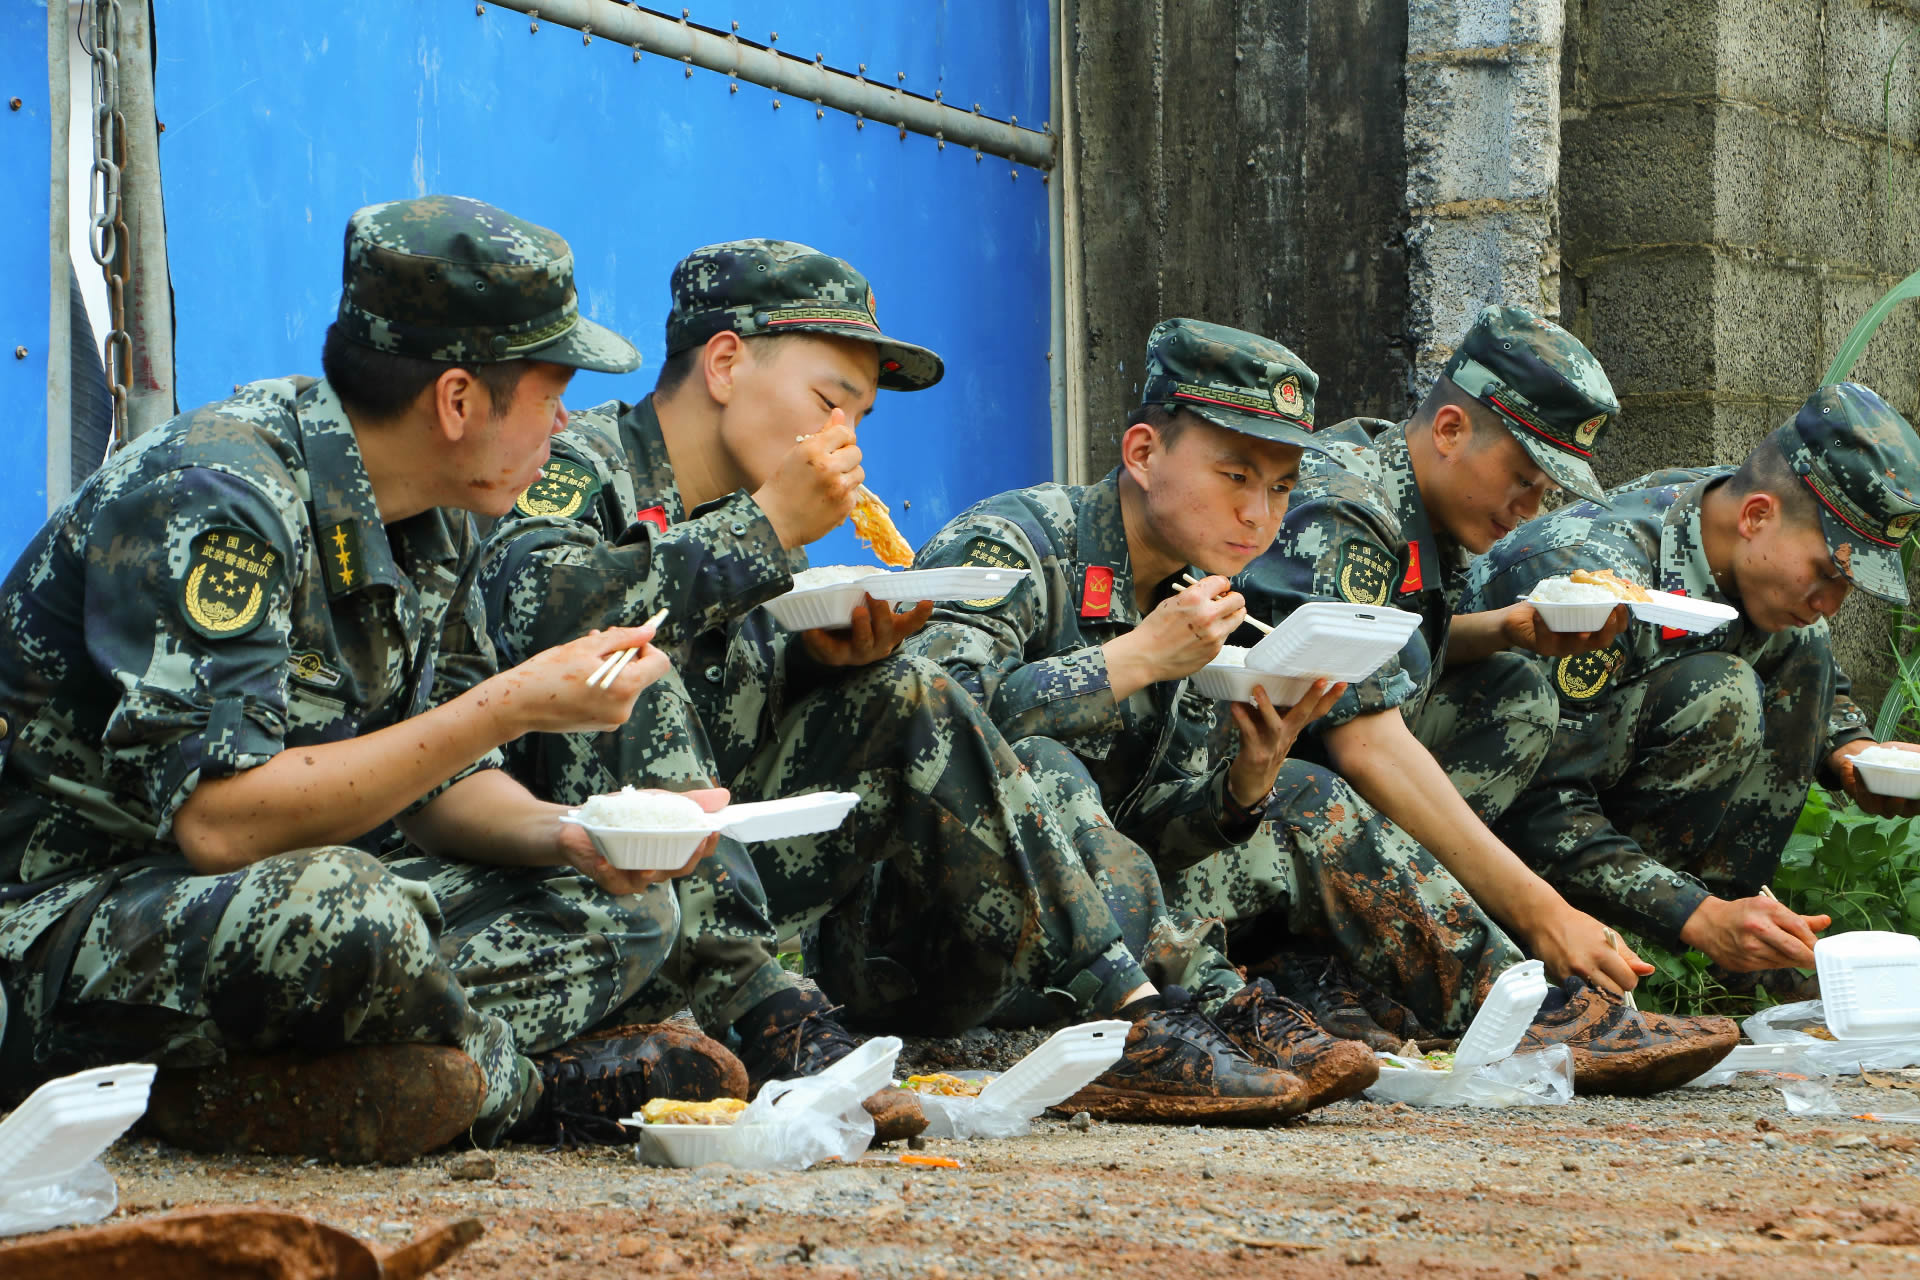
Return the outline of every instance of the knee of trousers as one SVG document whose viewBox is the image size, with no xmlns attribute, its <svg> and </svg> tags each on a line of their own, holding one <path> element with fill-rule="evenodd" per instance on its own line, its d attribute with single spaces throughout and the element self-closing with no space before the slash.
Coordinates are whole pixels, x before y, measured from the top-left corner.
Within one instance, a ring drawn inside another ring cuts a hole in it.
<svg viewBox="0 0 1920 1280">
<path fill-rule="evenodd" d="M 1747 754 L 1758 749 L 1764 739 L 1763 686 L 1758 673 L 1744 660 L 1732 654 L 1714 652 L 1691 655 L 1663 666 L 1648 677 L 1649 689 L 1641 710 L 1641 738 L 1674 743 L 1690 739 L 1710 742 L 1716 755 L 1734 769 L 1745 767 Z"/>
<path fill-rule="evenodd" d="M 434 935 L 439 913 L 427 885 L 392 875 L 376 857 L 351 847 L 333 846 L 282 854 L 255 867 L 223 914 L 210 950 L 214 965 L 228 970 L 229 979 L 248 985 L 263 979 L 271 986 L 285 988 L 310 1007 L 359 1006 L 442 965 Z"/>
</svg>

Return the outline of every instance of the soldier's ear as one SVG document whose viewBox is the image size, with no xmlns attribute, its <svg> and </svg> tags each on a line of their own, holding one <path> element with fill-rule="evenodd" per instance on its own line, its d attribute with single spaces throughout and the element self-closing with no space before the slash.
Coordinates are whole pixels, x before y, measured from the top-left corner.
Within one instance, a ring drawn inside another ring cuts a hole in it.
<svg viewBox="0 0 1920 1280">
<path fill-rule="evenodd" d="M 1150 489 L 1152 469 L 1155 457 L 1164 450 L 1158 431 L 1147 423 L 1134 423 L 1126 428 L 1120 440 L 1120 456 L 1122 465 L 1134 482 L 1144 490 Z"/>
<path fill-rule="evenodd" d="M 732 330 L 723 330 L 710 338 L 701 351 L 700 368 L 710 399 L 721 405 L 730 404 L 738 388 L 738 374 L 751 359 L 745 340 Z"/>
<path fill-rule="evenodd" d="M 1782 510 L 1780 500 L 1774 495 L 1763 490 L 1754 490 L 1743 496 L 1738 512 L 1738 529 L 1743 537 L 1750 538 L 1755 536 L 1780 517 Z"/>
<path fill-rule="evenodd" d="M 438 434 L 449 443 L 459 443 L 492 415 L 491 397 L 483 386 L 467 370 L 457 367 L 443 372 L 422 395 L 429 396 Z"/>
<path fill-rule="evenodd" d="M 1465 452 L 1471 444 L 1474 429 L 1472 421 L 1466 412 L 1457 404 L 1445 403 L 1436 408 L 1431 425 L 1434 447 L 1444 457 L 1451 458 Z"/>
</svg>

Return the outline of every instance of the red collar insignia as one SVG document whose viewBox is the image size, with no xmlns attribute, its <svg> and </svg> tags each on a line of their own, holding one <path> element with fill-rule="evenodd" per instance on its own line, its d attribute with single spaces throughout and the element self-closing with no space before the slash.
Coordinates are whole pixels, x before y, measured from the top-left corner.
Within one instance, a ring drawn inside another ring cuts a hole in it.
<svg viewBox="0 0 1920 1280">
<path fill-rule="evenodd" d="M 1399 587 L 1398 594 L 1403 595 L 1422 591 L 1423 585 L 1419 542 L 1411 542 L 1409 546 L 1409 559 L 1407 571 Z"/>
<path fill-rule="evenodd" d="M 1086 618 L 1109 617 L 1111 612 L 1114 573 L 1112 569 L 1098 566 L 1089 566 L 1085 573 L 1080 616 Z"/>
<path fill-rule="evenodd" d="M 668 520 L 663 506 L 653 506 L 637 513 L 634 520 L 635 524 L 647 523 L 653 525 L 660 533 L 665 533 L 668 528 Z"/>
</svg>

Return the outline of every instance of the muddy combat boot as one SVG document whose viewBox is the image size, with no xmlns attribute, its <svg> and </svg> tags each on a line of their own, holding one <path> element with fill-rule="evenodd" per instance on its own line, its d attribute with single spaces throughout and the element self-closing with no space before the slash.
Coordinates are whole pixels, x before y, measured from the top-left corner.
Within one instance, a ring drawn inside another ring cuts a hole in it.
<svg viewBox="0 0 1920 1280">
<path fill-rule="evenodd" d="M 1778 968 L 1747 972 L 1732 972 L 1712 963 L 1706 972 L 1730 993 L 1737 996 L 1754 997 L 1762 987 L 1775 1003 L 1793 1003 L 1821 999 L 1818 975 L 1792 968 Z"/>
<path fill-rule="evenodd" d="M 1383 1025 L 1373 1015 L 1360 984 L 1341 963 L 1329 956 L 1284 953 L 1268 963 L 1248 968 L 1249 981 L 1261 973 L 1269 978 L 1276 993 L 1305 1007 L 1323 1031 L 1342 1040 L 1358 1041 L 1374 1052 L 1397 1052 L 1406 1041 L 1417 1037 Z M 1413 1026 L 1410 1013 L 1398 1022 L 1400 1026 Z"/>
<path fill-rule="evenodd" d="M 1215 1013 L 1215 1022 L 1253 1061 L 1290 1073 L 1306 1083 L 1310 1109 L 1357 1095 L 1377 1080 L 1380 1070 L 1374 1052 L 1360 1040 L 1338 1038 L 1323 1030 L 1302 1005 L 1277 995 L 1267 978 L 1250 981 Z"/>
<path fill-rule="evenodd" d="M 1712 1068 L 1738 1044 L 1739 1030 L 1731 1019 L 1676 1017 L 1630 1010 L 1619 997 L 1572 977 L 1551 990 L 1516 1052 L 1530 1052 L 1565 1043 L 1572 1050 L 1576 1093 L 1644 1096 L 1679 1086 Z"/>
<path fill-rule="evenodd" d="M 318 1056 L 301 1054 L 234 1055 L 222 1066 L 192 1069 L 164 1069 L 155 1074 L 143 1128 L 177 1147 L 195 1151 L 315 1157 L 343 1164 L 401 1163 L 445 1145 L 471 1128 L 485 1099 L 485 1080 L 477 1064 L 457 1048 L 422 1044 L 362 1045 Z"/>
<path fill-rule="evenodd" d="M 860 1043 L 832 1015 L 836 1008 L 817 988 L 797 987 L 784 990 L 759 1003 L 734 1024 L 742 1040 L 741 1057 L 748 1070 L 752 1097 L 769 1081 L 812 1075 L 849 1055 Z M 928 1122 L 915 1094 L 900 1088 L 882 1088 L 862 1104 L 875 1123 L 875 1143 L 908 1139 L 924 1131 Z"/>
<path fill-rule="evenodd" d="M 1312 1105 L 1307 1085 L 1292 1073 L 1254 1061 L 1198 1009 L 1185 989 L 1170 985 L 1158 996 L 1138 1000 L 1113 1015 L 1132 1022 L 1122 1057 L 1109 1071 L 1052 1110 L 1068 1115 L 1084 1110 L 1096 1119 L 1155 1123 L 1266 1124 L 1298 1115 Z"/>
<path fill-rule="evenodd" d="M 628 1025 L 586 1035 L 532 1059 L 541 1074 L 543 1092 L 534 1106 L 517 1120 L 506 1136 L 508 1140 L 560 1146 L 615 1145 L 637 1141 L 637 1129 L 619 1123 L 653 1098 L 696 1101 L 746 1097 L 747 1072 L 730 1050 L 692 1027 L 669 1023 Z"/>
</svg>

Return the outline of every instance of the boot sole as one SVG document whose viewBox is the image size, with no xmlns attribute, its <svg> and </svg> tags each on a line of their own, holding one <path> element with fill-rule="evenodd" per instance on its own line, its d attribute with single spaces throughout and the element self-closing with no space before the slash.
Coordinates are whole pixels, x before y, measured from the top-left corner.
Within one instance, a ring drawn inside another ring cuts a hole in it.
<svg viewBox="0 0 1920 1280">
<path fill-rule="evenodd" d="M 143 1127 L 176 1147 L 207 1153 L 316 1157 L 342 1164 L 399 1164 L 447 1144 L 471 1128 L 485 1099 L 485 1080 L 477 1064 L 459 1049 L 421 1044 L 363 1046 L 309 1058 L 287 1053 L 238 1059 L 221 1068 L 162 1070 L 155 1078 Z"/>
<path fill-rule="evenodd" d="M 1050 1110 L 1068 1116 L 1084 1110 L 1093 1119 L 1122 1122 L 1179 1124 L 1206 1121 L 1222 1125 L 1264 1125 L 1290 1119 L 1306 1111 L 1310 1105 L 1306 1097 L 1283 1098 L 1279 1097 L 1248 1098 L 1163 1094 L 1117 1089 L 1094 1085 L 1086 1088 Z"/>
<path fill-rule="evenodd" d="M 1596 1056 L 1577 1050 L 1575 1056 L 1575 1093 L 1581 1095 L 1647 1096 L 1684 1085 L 1715 1066 L 1738 1045 L 1738 1029 L 1728 1033 L 1624 1053 Z"/>
</svg>

